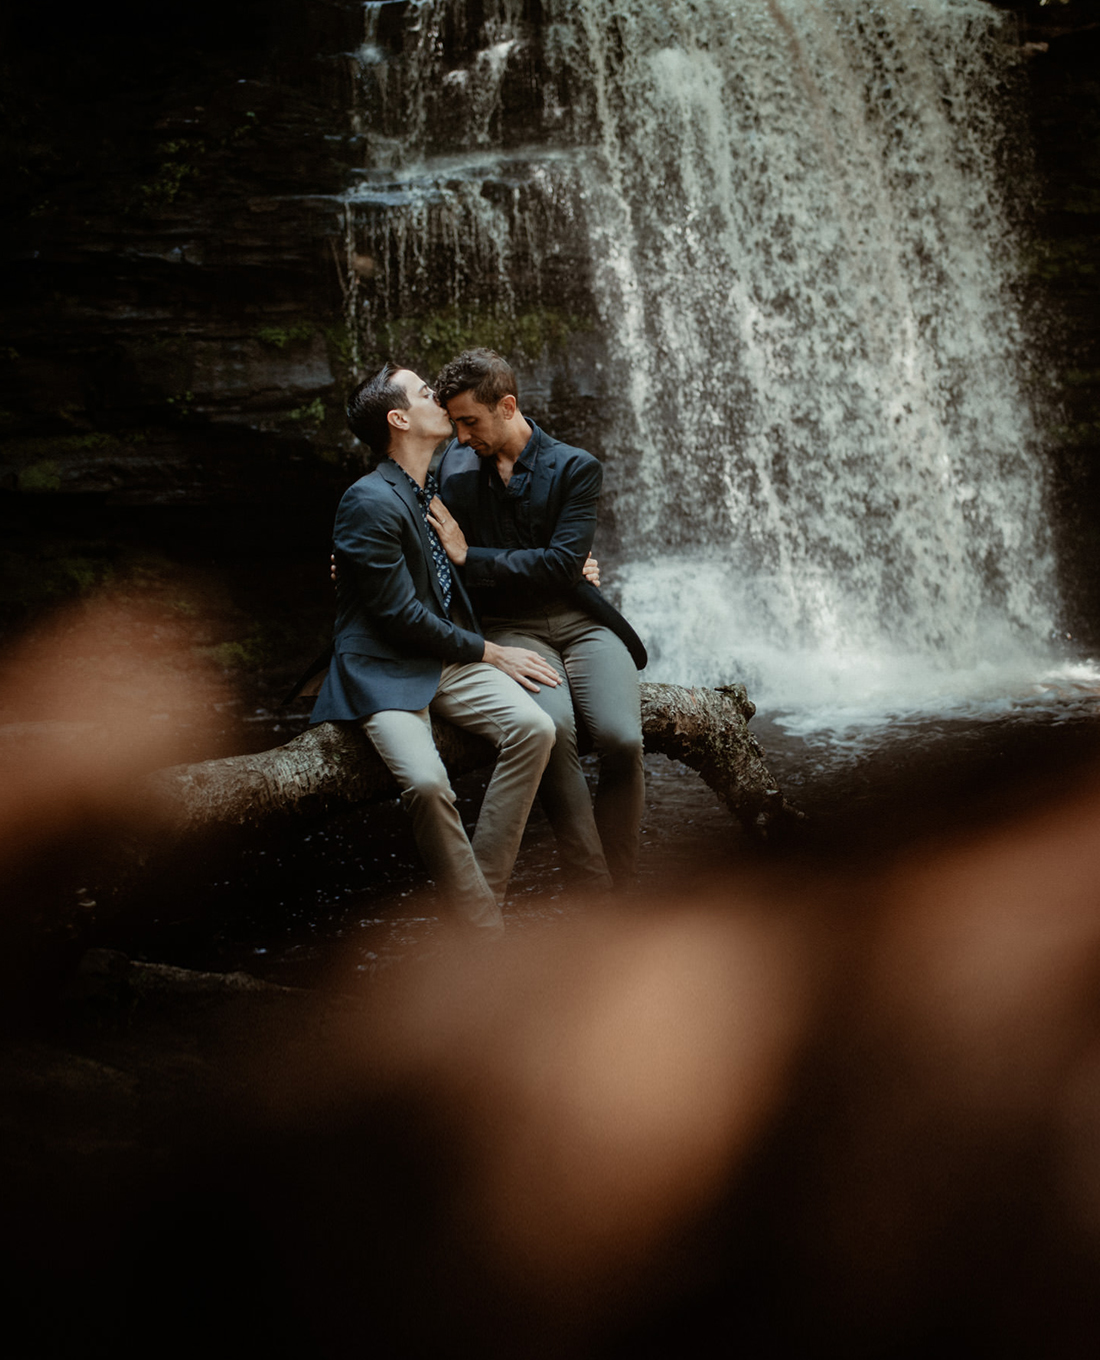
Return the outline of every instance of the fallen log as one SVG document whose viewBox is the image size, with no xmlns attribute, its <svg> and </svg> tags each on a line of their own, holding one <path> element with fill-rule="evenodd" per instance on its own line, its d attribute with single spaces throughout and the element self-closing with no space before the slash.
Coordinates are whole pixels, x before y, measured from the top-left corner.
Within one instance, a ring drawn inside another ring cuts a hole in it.
<svg viewBox="0 0 1100 1360">
<path fill-rule="evenodd" d="M 396 784 L 368 740 L 354 727 L 320 723 L 282 746 L 264 752 L 166 768 L 133 780 L 126 760 L 106 784 L 97 771 L 115 746 L 110 732 L 90 723 L 21 724 L 7 733 L 11 768 L 42 774 L 23 821 L 13 821 L 7 841 L 0 840 L 0 865 L 6 868 L 15 909 L 0 924 L 0 990 L 11 1007 L 41 988 L 57 985 L 89 942 L 103 942 L 128 921 L 142 922 L 152 909 L 170 916 L 185 910 L 196 872 L 209 876 L 220 863 L 228 875 L 243 840 L 276 836 L 289 823 L 316 820 L 397 795 Z M 709 689 L 647 683 L 641 686 L 645 749 L 667 755 L 695 769 L 755 840 L 775 841 L 799 823 L 802 815 L 784 799 L 747 724 L 755 711 L 742 686 Z M 435 723 L 433 732 L 446 765 L 455 777 L 492 763 L 490 744 L 446 723 Z"/>
<path fill-rule="evenodd" d="M 395 797 L 397 785 L 368 740 L 354 727 L 325 723 L 309 729 L 285 745 L 264 752 L 169 768 L 149 777 L 153 789 L 165 807 L 169 826 L 180 839 L 214 829 L 257 828 L 286 816 L 320 818 L 374 800 Z M 646 751 L 666 754 L 695 769 L 753 837 L 773 839 L 796 823 L 802 815 L 786 801 L 767 769 L 763 751 L 746 725 L 756 710 L 741 685 L 710 689 L 644 682 L 641 686 L 643 727 Z M 433 724 L 434 736 L 448 770 L 454 778 L 492 762 L 493 749 L 486 741 L 437 719 Z"/>
<path fill-rule="evenodd" d="M 644 682 L 640 687 L 645 748 L 678 760 L 696 771 L 753 837 L 776 840 L 803 819 L 803 814 L 785 799 L 766 766 L 765 753 L 747 726 L 756 710 L 743 685 L 722 686 L 713 689 Z"/>
</svg>

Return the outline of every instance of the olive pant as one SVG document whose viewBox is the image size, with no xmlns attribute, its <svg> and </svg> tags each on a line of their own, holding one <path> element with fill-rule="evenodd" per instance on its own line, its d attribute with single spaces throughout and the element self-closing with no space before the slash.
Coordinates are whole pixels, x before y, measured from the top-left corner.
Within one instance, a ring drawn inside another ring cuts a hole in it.
<svg viewBox="0 0 1100 1360">
<path fill-rule="evenodd" d="M 570 877 L 610 887 L 608 872 L 618 887 L 629 884 L 636 874 L 641 820 L 645 797 L 643 750 L 637 670 L 624 643 L 612 632 L 584 612 L 562 603 L 511 618 L 487 617 L 482 619 L 485 635 L 497 644 L 527 647 L 545 657 L 569 683 L 556 689 L 542 686 L 534 701 L 555 720 L 556 740 L 539 789 L 540 801 L 555 831 L 565 872 Z M 594 809 L 580 762 L 574 710 L 590 736 L 601 762 Z"/>
</svg>

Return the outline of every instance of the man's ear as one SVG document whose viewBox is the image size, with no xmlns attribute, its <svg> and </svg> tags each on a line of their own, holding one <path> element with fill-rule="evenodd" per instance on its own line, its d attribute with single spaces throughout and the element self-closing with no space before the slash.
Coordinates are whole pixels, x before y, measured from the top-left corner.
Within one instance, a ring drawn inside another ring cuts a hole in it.
<svg viewBox="0 0 1100 1360">
<path fill-rule="evenodd" d="M 409 425 L 408 411 L 403 408 L 391 408 L 387 413 L 387 422 L 395 429 L 406 429 Z"/>
<path fill-rule="evenodd" d="M 499 405 L 499 409 L 504 419 L 511 419 L 515 415 L 517 407 L 517 400 L 515 396 L 510 394 L 506 394 L 500 400 Z"/>
</svg>

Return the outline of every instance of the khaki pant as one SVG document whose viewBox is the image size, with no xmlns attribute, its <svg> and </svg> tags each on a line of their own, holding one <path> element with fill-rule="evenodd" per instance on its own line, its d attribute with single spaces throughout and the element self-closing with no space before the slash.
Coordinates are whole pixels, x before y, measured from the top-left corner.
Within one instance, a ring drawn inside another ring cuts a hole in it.
<svg viewBox="0 0 1100 1360">
<path fill-rule="evenodd" d="M 360 722 L 399 784 L 402 803 L 411 814 L 416 842 L 430 874 L 455 911 L 470 924 L 499 929 L 503 924 L 501 905 L 533 800 L 554 742 L 554 725 L 524 689 L 491 665 L 480 663 L 445 666 L 431 708 L 413 712 L 385 709 Z M 431 712 L 486 738 L 497 748 L 498 758 L 483 801 L 472 842 L 467 836 L 455 804 L 455 795 L 431 733 Z"/>
<path fill-rule="evenodd" d="M 555 605 L 514 618 L 483 618 L 484 634 L 497 644 L 528 647 L 546 658 L 569 683 L 554 689 L 542 686 L 534 699 L 555 721 L 556 741 L 539 790 L 541 803 L 555 831 L 565 871 L 571 877 L 607 884 L 608 869 L 617 886 L 628 885 L 636 873 L 641 821 L 645 799 L 643 744 L 637 671 L 627 649 L 616 635 L 582 611 L 566 605 Z M 601 762 L 594 810 L 578 755 L 574 709 L 588 731 Z"/>
</svg>

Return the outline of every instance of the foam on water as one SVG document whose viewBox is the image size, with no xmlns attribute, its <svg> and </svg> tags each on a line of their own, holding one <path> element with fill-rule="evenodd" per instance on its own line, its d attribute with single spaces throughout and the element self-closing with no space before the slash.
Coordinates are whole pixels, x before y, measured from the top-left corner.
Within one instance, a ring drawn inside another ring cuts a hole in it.
<svg viewBox="0 0 1100 1360">
<path fill-rule="evenodd" d="M 845 732 L 869 736 L 885 727 L 938 714 L 984 720 L 1017 709 L 1094 702 L 1100 694 L 1100 666 L 1072 656 L 1068 639 L 1056 636 L 1040 641 L 993 611 L 977 622 L 967 647 L 911 649 L 901 633 L 895 640 L 841 609 L 834 583 L 826 574 L 807 581 L 806 616 L 813 616 L 813 628 L 795 628 L 774 606 L 778 593 L 775 582 L 763 575 L 746 576 L 735 564 L 697 555 L 675 555 L 648 562 L 629 562 L 610 573 L 621 596 L 622 607 L 649 644 L 650 662 L 644 678 L 659 682 L 710 686 L 745 682 L 757 707 L 792 735 L 832 732 L 841 743 Z"/>
</svg>

